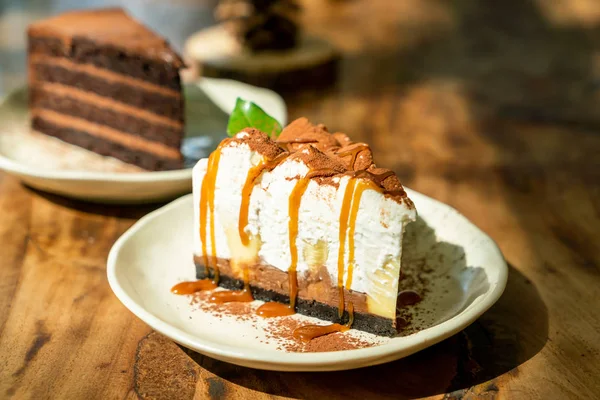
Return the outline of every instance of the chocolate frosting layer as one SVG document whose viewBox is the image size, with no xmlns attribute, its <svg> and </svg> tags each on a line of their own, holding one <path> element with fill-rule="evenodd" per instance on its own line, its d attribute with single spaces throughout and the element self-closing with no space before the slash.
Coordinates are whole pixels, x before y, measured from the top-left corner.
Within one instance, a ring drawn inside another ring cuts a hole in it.
<svg viewBox="0 0 600 400">
<path fill-rule="evenodd" d="M 169 45 L 166 40 L 153 32 L 132 18 L 120 8 L 108 8 L 95 10 L 81 10 L 69 12 L 31 24 L 28 30 L 29 36 L 41 37 L 58 38 L 66 48 L 70 48 L 73 41 L 77 39 L 87 39 L 96 43 L 119 49 L 129 54 L 171 63 L 177 68 L 183 67 L 184 63 L 178 55 Z"/>
</svg>

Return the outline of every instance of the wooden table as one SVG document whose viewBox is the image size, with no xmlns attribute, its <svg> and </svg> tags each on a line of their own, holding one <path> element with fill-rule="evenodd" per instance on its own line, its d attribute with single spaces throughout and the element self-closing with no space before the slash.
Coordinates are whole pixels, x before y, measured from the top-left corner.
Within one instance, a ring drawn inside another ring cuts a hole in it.
<svg viewBox="0 0 600 400">
<path fill-rule="evenodd" d="M 22 186 L 16 179 L 0 173 L 0 398 L 176 398 L 340 398 L 344 399 L 433 397 L 438 398 L 597 398 L 600 391 L 600 154 L 597 54 L 599 49 L 600 6 L 591 0 L 525 2 L 516 0 L 495 3 L 494 7 L 475 1 L 312 1 L 306 1 L 308 29 L 332 41 L 344 51 L 337 86 L 326 90 L 287 96 L 291 117 L 306 116 L 372 144 L 379 164 L 394 168 L 407 186 L 454 206 L 497 240 L 511 267 L 507 288 L 498 303 L 475 323 L 452 338 L 408 358 L 385 365 L 346 372 L 318 373 L 279 373 L 242 368 L 188 352 L 152 331 L 120 304 L 109 288 L 105 271 L 106 256 L 112 244 L 135 220 L 158 206 L 126 207 L 91 205 L 40 193 Z"/>
</svg>

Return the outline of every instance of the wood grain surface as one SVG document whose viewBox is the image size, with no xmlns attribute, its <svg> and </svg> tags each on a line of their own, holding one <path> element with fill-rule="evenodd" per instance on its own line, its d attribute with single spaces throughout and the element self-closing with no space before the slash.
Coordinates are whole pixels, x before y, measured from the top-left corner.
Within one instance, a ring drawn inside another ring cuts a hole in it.
<svg viewBox="0 0 600 400">
<path fill-rule="evenodd" d="M 389 364 L 347 372 L 315 373 L 279 373 L 237 367 L 185 350 L 152 331 L 120 304 L 108 286 L 104 265 L 111 245 L 134 221 L 158 206 L 124 207 L 91 205 L 45 194 L 24 187 L 14 178 L 0 173 L 0 398 L 61 398 L 227 399 L 264 398 L 399 399 L 421 397 L 456 399 L 593 399 L 600 394 L 600 159 L 598 60 L 600 48 L 600 3 L 594 0 L 509 0 L 494 3 L 468 0 L 334 1 L 306 0 L 306 28 L 333 42 L 343 52 L 337 84 L 325 90 L 304 92 L 286 98 L 292 118 L 305 116 L 373 145 L 377 163 L 394 169 L 406 185 L 455 207 L 496 240 L 510 265 L 509 285 L 498 303 L 465 331 L 420 353 Z"/>
</svg>

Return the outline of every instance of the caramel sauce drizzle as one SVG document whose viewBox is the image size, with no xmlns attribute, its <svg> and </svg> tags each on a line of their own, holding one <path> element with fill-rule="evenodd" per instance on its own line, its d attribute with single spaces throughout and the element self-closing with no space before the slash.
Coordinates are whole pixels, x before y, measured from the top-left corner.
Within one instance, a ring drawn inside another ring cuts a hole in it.
<svg viewBox="0 0 600 400">
<path fill-rule="evenodd" d="M 375 174 L 368 172 L 371 176 L 375 183 L 379 186 L 381 186 L 384 180 L 393 175 L 394 175 L 394 171 L 389 171 L 379 174 Z M 391 191 L 388 193 L 393 193 L 396 191 Z"/>
<path fill-rule="evenodd" d="M 251 194 L 257 179 L 264 171 L 271 171 L 290 155 L 287 153 L 282 153 L 270 160 L 264 160 L 260 163 L 249 170 L 245 183 L 242 190 L 242 201 L 240 207 L 240 211 L 238 227 L 239 235 L 242 243 L 245 247 L 249 244 L 250 240 L 249 234 L 244 230 L 248 224 L 249 207 Z"/>
<path fill-rule="evenodd" d="M 207 279 L 201 279 L 203 280 L 191 281 L 187 281 L 181 282 L 175 285 L 171 288 L 171 292 L 178 295 L 186 295 L 195 293 L 199 291 L 215 289 L 217 286 L 213 280 Z"/>
<path fill-rule="evenodd" d="M 291 315 L 295 313 L 295 308 L 298 291 L 297 271 L 298 257 L 298 251 L 296 243 L 298 233 L 299 217 L 299 213 L 302 197 L 307 189 L 311 178 L 321 175 L 336 174 L 337 171 L 330 169 L 310 170 L 305 177 L 298 180 L 291 193 L 288 202 L 289 221 L 288 224 L 291 261 L 288 269 L 289 289 L 289 305 L 283 305 L 276 302 L 269 302 L 262 305 L 257 311 L 258 315 L 265 317 L 271 317 Z"/>
<path fill-rule="evenodd" d="M 242 190 L 238 229 L 240 238 L 243 245 L 246 246 L 250 243 L 250 235 L 244 230 L 248 224 L 248 218 L 249 210 L 250 196 L 254 187 L 254 182 L 262 172 L 265 164 L 262 162 L 249 169 L 247 177 Z"/>
<path fill-rule="evenodd" d="M 355 186 L 352 198 L 352 204 L 349 217 L 348 242 L 349 255 L 348 260 L 348 268 L 346 284 L 346 289 L 350 289 L 352 283 L 355 260 L 355 244 L 354 240 L 356 221 L 362 195 L 365 190 L 374 188 L 370 181 L 364 181 L 360 180 Z"/>
<path fill-rule="evenodd" d="M 219 163 L 221 152 L 221 148 L 231 140 L 225 139 L 209 157 L 207 168 L 201 187 L 200 208 L 200 237 L 202 245 L 202 255 L 205 267 L 205 273 L 208 278 L 209 274 L 209 261 L 206 242 L 207 236 L 207 214 L 209 214 L 210 220 L 209 228 L 211 243 L 211 260 L 214 273 L 213 280 L 217 285 L 219 281 L 219 269 L 217 263 L 215 238 L 214 217 L 214 194 Z"/>
<path fill-rule="evenodd" d="M 298 180 L 293 188 L 288 201 L 289 223 L 288 221 L 289 239 L 289 243 L 291 259 L 290 265 L 288 269 L 289 289 L 289 306 L 282 306 L 269 305 L 275 302 L 270 302 L 263 305 L 257 311 L 259 315 L 272 317 L 277 316 L 290 315 L 295 313 L 295 306 L 298 289 L 297 278 L 297 274 L 296 270 L 298 261 L 298 252 L 296 242 L 298 231 L 298 221 L 301 199 L 307 188 L 311 177 L 307 176 Z"/>
<path fill-rule="evenodd" d="M 269 302 L 262 305 L 257 309 L 257 314 L 262 317 L 266 318 L 287 316 L 295 314 L 294 309 L 290 308 L 289 304 L 285 304 L 272 301 L 274 302 Z"/>
<path fill-rule="evenodd" d="M 291 153 L 294 150 L 292 145 L 295 144 L 303 144 L 318 143 L 318 140 L 314 139 L 302 138 L 293 138 L 295 139 L 283 140 L 277 140 L 277 144 L 282 148 L 286 150 Z M 281 146 L 284 145 L 285 147 Z"/>
<path fill-rule="evenodd" d="M 288 224 L 289 232 L 289 242 L 291 258 L 291 262 L 288 271 L 289 279 L 290 303 L 289 305 L 292 310 L 295 310 L 296 297 L 298 289 L 297 280 L 297 275 L 296 271 L 298 260 L 298 251 L 296 243 L 298 233 L 299 217 L 299 213 L 302 196 L 306 192 L 311 177 L 308 175 L 297 182 L 289 197 L 289 220 Z"/>
<path fill-rule="evenodd" d="M 252 302 L 254 299 L 250 289 L 249 282 L 249 270 L 247 266 L 243 266 L 243 276 L 244 286 L 243 290 L 228 290 L 216 292 L 209 298 L 209 302 L 215 303 L 240 302 Z"/>
<path fill-rule="evenodd" d="M 382 192 L 380 187 L 381 183 L 388 177 L 394 174 L 391 170 L 384 173 L 376 175 L 362 170 L 353 172 L 345 189 L 340 216 L 339 241 L 340 245 L 338 255 L 338 293 L 339 298 L 338 311 L 339 318 L 343 316 L 345 305 L 343 276 L 345 268 L 344 258 L 345 254 L 346 236 L 348 239 L 348 253 L 349 251 L 347 277 L 345 288 L 349 291 L 352 284 L 355 261 L 355 244 L 354 240 L 356 223 L 361 198 L 364 191 L 370 189 Z M 362 180 L 358 178 L 369 176 L 373 180 Z M 358 154 L 359 150 L 354 154 Z"/>
<path fill-rule="evenodd" d="M 346 156 L 351 155 L 350 168 L 350 169 L 354 169 L 355 163 L 360 152 L 369 148 L 370 147 L 366 144 L 362 143 L 358 143 L 356 147 L 350 150 L 343 151 L 339 151 L 335 153 L 338 157 L 342 157 Z"/>
<path fill-rule="evenodd" d="M 347 323 L 345 324 L 334 323 L 329 325 L 304 325 L 297 328 L 293 331 L 293 337 L 301 340 L 307 342 L 318 337 L 337 332 L 345 332 L 352 328 L 351 327 L 353 323 L 354 315 L 354 311 L 352 303 L 349 303 L 348 307 L 349 319 Z"/>
<path fill-rule="evenodd" d="M 348 220 L 353 196 L 357 180 L 353 178 L 350 178 L 345 189 L 340 215 L 339 240 L 338 263 L 338 280 L 337 284 L 339 293 L 338 316 L 340 319 L 343 315 L 345 306 L 343 278 L 345 266 L 344 260 L 345 256 L 346 235 L 348 228 Z"/>
<path fill-rule="evenodd" d="M 202 248 L 202 253 L 203 261 L 205 268 L 205 275 L 209 277 L 209 261 L 208 256 L 206 239 L 207 235 L 206 229 L 207 223 L 207 193 L 210 181 L 209 176 L 214 159 L 214 155 L 218 150 L 218 148 L 215 152 L 210 154 L 207 166 L 207 171 L 203 179 L 201 187 L 200 207 L 200 236 Z"/>
<path fill-rule="evenodd" d="M 171 292 L 178 295 L 192 294 L 199 291 L 215 289 L 218 285 L 219 279 L 219 269 L 217 264 L 214 221 L 214 193 L 218 168 L 221 152 L 221 148 L 231 140 L 225 139 L 209 157 L 207 165 L 207 170 L 203 179 L 201 187 L 200 206 L 200 235 L 202 250 L 202 255 L 205 271 L 206 278 L 202 280 L 182 282 L 173 286 Z M 207 249 L 207 229 L 210 233 L 211 247 L 211 251 L 210 264 Z M 213 279 L 209 279 L 211 263 L 214 272 Z M 207 223 L 208 215 L 210 220 L 209 227 L 207 227 Z"/>
</svg>

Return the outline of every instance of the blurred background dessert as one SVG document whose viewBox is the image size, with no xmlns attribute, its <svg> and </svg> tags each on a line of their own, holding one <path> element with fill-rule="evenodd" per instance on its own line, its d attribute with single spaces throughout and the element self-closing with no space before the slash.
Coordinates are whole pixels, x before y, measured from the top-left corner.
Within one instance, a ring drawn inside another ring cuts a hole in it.
<svg viewBox="0 0 600 400">
<path fill-rule="evenodd" d="M 271 23 L 285 40 L 273 41 L 262 27 L 258 32 L 249 27 L 264 26 L 264 9 L 255 6 L 252 0 L 178 0 L 170 2 L 151 0 L 88 0 L 76 2 L 67 0 L 33 1 L 7 1 L 0 3 L 0 93 L 5 94 L 25 83 L 26 43 L 24 32 L 28 24 L 38 19 L 76 8 L 122 7 L 131 15 L 168 40 L 179 53 L 187 53 L 186 41 L 192 49 L 195 36 L 206 29 L 224 24 L 230 26 L 236 34 L 220 35 L 221 40 L 228 38 L 227 45 L 210 47 L 207 43 L 190 52 L 192 60 L 205 58 L 217 65 L 218 53 L 233 47 L 241 36 L 246 47 L 286 47 L 293 43 L 300 45 L 303 36 L 316 38 L 341 54 L 334 74 L 324 73 L 322 81 L 333 82 L 333 77 L 344 82 L 338 89 L 347 92 L 358 92 L 366 79 L 373 91 L 391 84 L 410 95 L 413 90 L 425 90 L 440 96 L 453 92 L 473 105 L 490 106 L 502 116 L 520 120 L 555 121 L 568 125 L 597 126 L 600 121 L 596 111 L 600 98 L 598 92 L 600 75 L 597 52 L 600 41 L 596 27 L 599 19 L 598 3 L 592 0 L 572 0 L 561 2 L 546 0 L 531 2 L 509 1 L 495 7 L 478 1 L 445 2 L 437 0 L 368 1 L 364 0 L 342 1 L 326 0 L 268 1 L 286 12 L 267 12 L 276 23 Z M 301 76 L 292 81 L 297 90 L 311 85 L 308 77 Z M 235 72 L 222 70 L 213 72 L 222 76 Z M 199 63 L 189 61 L 189 67 L 198 68 Z M 293 11 L 289 4 L 298 4 L 298 11 Z"/>
<path fill-rule="evenodd" d="M 180 149 L 184 133 L 184 104 L 179 73 L 184 64 L 178 54 L 174 52 L 166 41 L 133 19 L 120 8 L 99 9 L 68 12 L 33 23 L 28 27 L 29 101 L 32 129 L 104 156 L 109 156 L 150 171 L 178 169 L 184 165 Z"/>
<path fill-rule="evenodd" d="M 186 42 L 184 51 L 188 62 L 193 65 L 199 75 L 211 77 L 233 79 L 281 91 L 296 91 L 326 86 L 335 83 L 338 54 L 332 45 L 318 36 L 307 34 L 301 23 L 302 8 L 298 0 L 219 0 L 215 10 L 216 25 L 199 31 L 190 37 Z"/>
</svg>

